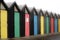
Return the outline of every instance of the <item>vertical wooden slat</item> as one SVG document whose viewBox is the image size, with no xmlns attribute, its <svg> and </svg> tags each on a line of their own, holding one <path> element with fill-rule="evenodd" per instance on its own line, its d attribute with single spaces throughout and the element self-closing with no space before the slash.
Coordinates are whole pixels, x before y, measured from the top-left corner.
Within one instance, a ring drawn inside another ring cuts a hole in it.
<svg viewBox="0 0 60 40">
<path fill-rule="evenodd" d="M 18 12 L 15 12 L 14 17 L 14 24 L 15 28 L 14 26 L 15 32 L 15 37 L 20 37 L 20 19 L 19 21 L 20 17 L 19 19 L 20 16 Z"/>
<path fill-rule="evenodd" d="M 58 32 L 60 32 L 60 19 L 58 19 Z"/>
<path fill-rule="evenodd" d="M 40 19 L 41 29 L 41 35 L 45 34 L 44 33 L 44 16 L 39 17 L 42 19 Z"/>
<path fill-rule="evenodd" d="M 49 31 L 49 17 L 47 15 L 45 18 L 45 26 L 46 32 L 48 35 Z"/>
<path fill-rule="evenodd" d="M 30 30 L 29 25 L 30 27 L 29 22 L 29 14 L 27 12 L 25 15 L 25 36 L 30 36 L 30 31 L 29 28 Z"/>
<path fill-rule="evenodd" d="M 1 10 L 1 38 L 7 38 L 7 11 L 5 10 Z"/>
<path fill-rule="evenodd" d="M 38 33 L 37 28 L 38 30 L 37 21 L 37 17 L 38 16 L 34 15 L 34 35 L 37 35 Z"/>
</svg>

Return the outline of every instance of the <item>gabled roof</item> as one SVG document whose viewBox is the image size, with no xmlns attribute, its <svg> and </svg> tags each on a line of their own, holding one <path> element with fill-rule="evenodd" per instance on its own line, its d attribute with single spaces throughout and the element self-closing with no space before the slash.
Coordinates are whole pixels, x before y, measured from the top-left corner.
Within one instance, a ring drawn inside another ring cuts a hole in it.
<svg viewBox="0 0 60 40">
<path fill-rule="evenodd" d="M 25 12 L 25 8 L 27 10 L 30 15 L 30 12 L 26 4 L 22 9 L 23 12 Z"/>
<path fill-rule="evenodd" d="M 49 15 L 48 11 L 45 11 L 45 16 L 49 16 Z"/>
<path fill-rule="evenodd" d="M 18 6 L 16 2 L 14 2 L 10 8 L 12 7 L 14 9 L 15 6 L 16 8 L 18 11 L 18 12 L 22 12 L 21 11 Z"/>
<path fill-rule="evenodd" d="M 13 3 L 14 2 L 9 2 L 5 4 L 8 6 L 9 9 L 10 7 Z"/>
<path fill-rule="evenodd" d="M 54 18 L 58 18 L 57 14 L 55 12 L 54 17 Z"/>
<path fill-rule="evenodd" d="M 50 16 L 50 17 L 54 17 L 54 15 L 51 11 Z"/>
<path fill-rule="evenodd" d="M 44 14 L 42 10 L 43 9 L 40 9 L 39 13 L 40 17 L 42 14 L 44 17 Z"/>
<path fill-rule="evenodd" d="M 35 11 L 36 16 L 37 14 L 38 16 L 38 13 L 36 9 L 34 7 L 32 10 L 33 15 Z"/>
<path fill-rule="evenodd" d="M 2 3 L 6 10 L 8 10 L 8 8 L 6 4 L 3 0 L 0 0 L 0 3 Z M 0 4 L 0 5 L 1 5 L 2 4 Z M 1 9 L 1 8 L 0 7 L 0 9 Z"/>
</svg>

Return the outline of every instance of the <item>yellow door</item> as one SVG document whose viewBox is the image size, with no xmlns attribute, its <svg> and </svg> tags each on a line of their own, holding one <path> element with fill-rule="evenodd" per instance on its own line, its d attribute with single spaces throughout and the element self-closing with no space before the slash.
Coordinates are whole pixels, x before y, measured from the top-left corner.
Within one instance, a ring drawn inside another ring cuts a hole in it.
<svg viewBox="0 0 60 40">
<path fill-rule="evenodd" d="M 60 32 L 60 19 L 58 19 L 58 32 Z"/>
<path fill-rule="evenodd" d="M 7 11 L 5 10 L 1 10 L 1 38 L 3 39 L 7 38 Z"/>
<path fill-rule="evenodd" d="M 40 18 L 41 30 L 41 35 L 45 34 L 44 33 L 44 16 L 41 16 Z"/>
</svg>

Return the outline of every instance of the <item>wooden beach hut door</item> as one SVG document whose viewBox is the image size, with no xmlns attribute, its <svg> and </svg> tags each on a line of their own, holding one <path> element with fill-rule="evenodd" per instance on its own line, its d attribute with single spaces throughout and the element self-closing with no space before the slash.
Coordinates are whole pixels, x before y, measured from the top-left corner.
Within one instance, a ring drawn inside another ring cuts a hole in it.
<svg viewBox="0 0 60 40">
<path fill-rule="evenodd" d="M 7 38 L 7 9 L 6 11 L 4 7 L 1 3 L 1 7 L 2 7 L 4 8 L 0 10 L 1 11 L 0 15 L 1 13 L 1 38 Z"/>
<path fill-rule="evenodd" d="M 18 37 L 19 39 L 20 35 L 20 11 L 19 13 L 16 7 L 14 7 L 14 37 Z"/>
</svg>

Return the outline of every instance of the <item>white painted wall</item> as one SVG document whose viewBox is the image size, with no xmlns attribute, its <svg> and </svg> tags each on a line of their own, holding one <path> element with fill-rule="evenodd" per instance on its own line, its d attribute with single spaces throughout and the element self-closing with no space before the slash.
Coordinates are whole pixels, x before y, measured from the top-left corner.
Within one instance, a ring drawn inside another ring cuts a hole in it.
<svg viewBox="0 0 60 40">
<path fill-rule="evenodd" d="M 35 7 L 37 9 L 49 10 L 47 11 L 51 12 L 51 11 L 55 13 L 60 14 L 60 0 L 3 0 L 7 3 L 8 2 L 12 2 L 16 1 L 18 5 L 22 5 L 27 4 L 28 7 Z"/>
</svg>

